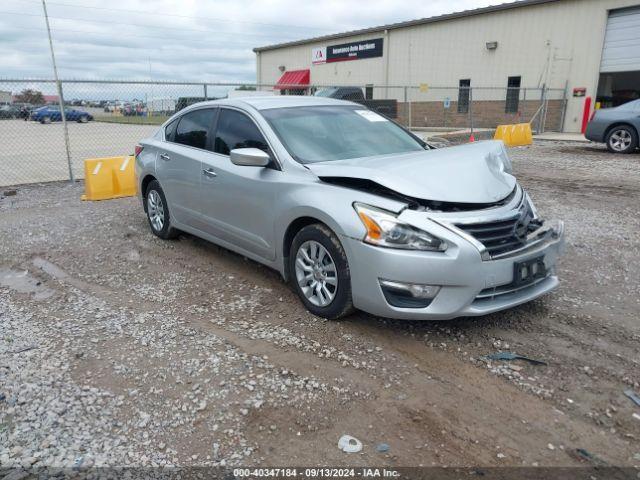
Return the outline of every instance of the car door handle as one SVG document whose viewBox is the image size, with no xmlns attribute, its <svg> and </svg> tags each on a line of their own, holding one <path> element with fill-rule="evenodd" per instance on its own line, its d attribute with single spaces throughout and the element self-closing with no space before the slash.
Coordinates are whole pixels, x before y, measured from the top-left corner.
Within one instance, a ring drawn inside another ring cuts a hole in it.
<svg viewBox="0 0 640 480">
<path fill-rule="evenodd" d="M 160 159 L 165 160 L 163 161 L 168 161 L 170 160 L 170 156 L 168 155 L 169 154 L 164 153 L 160 154 Z"/>
<path fill-rule="evenodd" d="M 216 172 L 211 168 L 207 168 L 209 169 L 205 169 L 202 171 L 203 175 L 204 175 L 210 178 L 213 178 L 217 176 Z"/>
</svg>

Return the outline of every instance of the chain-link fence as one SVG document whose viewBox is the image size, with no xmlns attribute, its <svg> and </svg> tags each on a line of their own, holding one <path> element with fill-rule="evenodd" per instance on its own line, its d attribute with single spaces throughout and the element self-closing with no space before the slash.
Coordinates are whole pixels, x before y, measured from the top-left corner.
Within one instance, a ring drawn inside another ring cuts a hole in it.
<svg viewBox="0 0 640 480">
<path fill-rule="evenodd" d="M 0 137 L 4 146 L 0 151 L 0 186 L 77 178 L 83 178 L 83 159 L 130 154 L 138 141 L 151 135 L 172 114 L 193 103 L 219 98 L 252 95 L 320 95 L 356 101 L 393 119 L 413 130 L 439 132 L 444 131 L 493 129 L 500 124 L 532 121 L 533 131 L 561 130 L 567 96 L 562 89 L 455 87 L 400 86 L 363 85 L 359 86 L 253 85 L 238 83 L 219 84 L 191 82 L 115 81 L 61 81 L 67 132 L 63 126 L 56 85 L 53 80 L 12 80 L 0 80 Z"/>
</svg>

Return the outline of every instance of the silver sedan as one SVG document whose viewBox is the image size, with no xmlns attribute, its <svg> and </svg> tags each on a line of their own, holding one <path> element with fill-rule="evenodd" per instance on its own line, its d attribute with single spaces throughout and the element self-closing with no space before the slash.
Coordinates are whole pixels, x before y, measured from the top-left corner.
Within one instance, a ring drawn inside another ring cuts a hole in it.
<svg viewBox="0 0 640 480">
<path fill-rule="evenodd" d="M 196 235 L 278 270 L 291 284 L 308 310 L 321 317 L 332 319 L 343 317 L 356 308 L 381 316 L 405 319 L 446 319 L 487 314 L 521 304 L 545 294 L 557 286 L 556 262 L 563 248 L 563 223 L 541 220 L 527 194 L 511 174 L 511 165 L 502 142 L 490 141 L 436 150 L 391 120 L 354 103 L 318 97 L 274 96 L 204 102 L 188 107 L 170 118 L 153 137 L 143 141 L 136 147 L 136 173 L 144 207 L 152 232 L 165 240 L 176 236 L 180 230 Z"/>
</svg>

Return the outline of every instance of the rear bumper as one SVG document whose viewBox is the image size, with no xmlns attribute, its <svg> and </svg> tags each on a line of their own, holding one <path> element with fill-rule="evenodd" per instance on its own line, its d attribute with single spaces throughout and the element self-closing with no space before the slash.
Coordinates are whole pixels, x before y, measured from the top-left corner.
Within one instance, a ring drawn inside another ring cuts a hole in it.
<svg viewBox="0 0 640 480">
<path fill-rule="evenodd" d="M 596 121 L 592 121 L 588 123 L 585 133 L 585 138 L 592 141 L 601 143 L 605 142 L 606 124 Z"/>
<path fill-rule="evenodd" d="M 374 315 L 398 319 L 425 320 L 443 320 L 466 316 L 479 316 L 510 308 L 530 301 L 553 290 L 559 283 L 556 273 L 556 263 L 564 248 L 564 228 L 562 222 L 558 222 L 556 227 L 548 230 L 548 235 L 527 249 L 504 258 L 489 260 L 484 260 L 476 245 L 446 229 L 433 233 L 447 240 L 450 247 L 445 253 L 408 251 L 380 248 L 366 244 L 358 239 L 343 237 L 342 241 L 348 256 L 351 274 L 353 302 L 356 307 Z M 429 305 L 423 308 L 399 308 L 388 304 L 380 284 L 380 279 L 402 282 L 441 286 L 440 291 Z M 543 257 L 547 276 L 530 285 L 518 289 L 509 287 L 514 280 L 514 263 Z"/>
</svg>

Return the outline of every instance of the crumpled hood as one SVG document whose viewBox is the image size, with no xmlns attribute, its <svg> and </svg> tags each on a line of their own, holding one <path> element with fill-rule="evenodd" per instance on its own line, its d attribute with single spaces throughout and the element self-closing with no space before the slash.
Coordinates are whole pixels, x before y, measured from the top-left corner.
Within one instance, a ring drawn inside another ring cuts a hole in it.
<svg viewBox="0 0 640 480">
<path fill-rule="evenodd" d="M 370 180 L 404 195 L 425 200 L 465 203 L 490 203 L 505 199 L 513 190 L 516 183 L 514 176 L 505 172 L 505 164 L 510 164 L 502 141 L 486 141 L 432 150 L 363 158 L 313 163 L 305 165 L 320 178 L 337 177 Z"/>
</svg>

